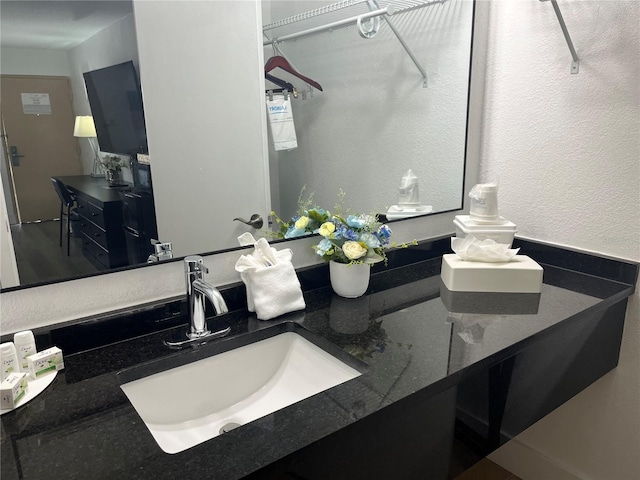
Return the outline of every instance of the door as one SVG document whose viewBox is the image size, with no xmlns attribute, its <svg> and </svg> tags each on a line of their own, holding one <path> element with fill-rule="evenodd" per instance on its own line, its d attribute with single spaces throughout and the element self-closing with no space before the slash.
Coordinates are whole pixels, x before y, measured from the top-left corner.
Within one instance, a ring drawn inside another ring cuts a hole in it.
<svg viewBox="0 0 640 480">
<path fill-rule="evenodd" d="M 54 190 L 50 180 L 51 176 L 76 175 L 82 174 L 82 167 L 77 140 L 73 135 L 74 115 L 71 99 L 71 91 L 69 79 L 65 77 L 9 76 L 2 75 L 1 80 L 1 90 L 2 100 L 0 111 L 7 149 L 6 154 L 11 182 L 14 188 L 18 218 L 21 223 L 42 220 L 49 220 L 59 216 L 60 201 Z"/>
<path fill-rule="evenodd" d="M 238 247 L 238 236 L 246 232 L 259 236 L 262 232 L 232 219 L 237 217 L 247 219 L 257 212 L 266 222 L 270 207 L 264 87 L 264 64 L 261 45 L 260 1 L 188 2 L 189 7 L 185 8 L 182 2 L 134 2 L 134 8 L 151 168 L 159 241 L 173 243 L 173 257 Z M 165 32 L 182 29 L 199 31 L 198 35 L 183 35 L 178 43 Z M 216 68 L 203 68 L 202 58 L 215 59 Z M 216 18 L 216 29 L 206 28 L 210 18 Z M 171 68 L 167 68 L 167 57 L 172 59 Z M 233 39 L 233 48 L 229 48 L 229 42 L 223 39 Z"/>
</svg>

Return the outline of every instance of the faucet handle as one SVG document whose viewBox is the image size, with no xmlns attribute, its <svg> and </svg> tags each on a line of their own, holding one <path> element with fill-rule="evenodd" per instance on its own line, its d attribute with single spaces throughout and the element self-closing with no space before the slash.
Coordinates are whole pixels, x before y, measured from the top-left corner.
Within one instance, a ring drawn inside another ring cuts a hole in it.
<svg viewBox="0 0 640 480">
<path fill-rule="evenodd" d="M 208 273 L 208 268 L 204 265 L 202 256 L 197 255 L 192 255 L 184 258 L 184 262 L 185 272 L 187 274 L 203 272 Z"/>
</svg>

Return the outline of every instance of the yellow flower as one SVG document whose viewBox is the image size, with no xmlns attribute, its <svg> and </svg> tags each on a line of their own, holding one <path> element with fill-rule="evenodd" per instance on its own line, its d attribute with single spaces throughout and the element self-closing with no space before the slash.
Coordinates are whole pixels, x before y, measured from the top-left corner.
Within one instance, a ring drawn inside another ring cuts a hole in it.
<svg viewBox="0 0 640 480">
<path fill-rule="evenodd" d="M 342 249 L 346 257 L 350 260 L 355 260 L 361 258 L 367 254 L 367 248 L 359 242 L 353 241 L 348 241 L 343 244 Z"/>
<path fill-rule="evenodd" d="M 320 226 L 319 230 L 319 234 L 325 237 L 330 236 L 335 230 L 335 225 L 331 222 L 325 222 Z"/>
<path fill-rule="evenodd" d="M 295 223 L 295 228 L 298 229 L 303 229 L 307 226 L 309 222 L 309 218 L 306 216 L 301 216 Z"/>
</svg>

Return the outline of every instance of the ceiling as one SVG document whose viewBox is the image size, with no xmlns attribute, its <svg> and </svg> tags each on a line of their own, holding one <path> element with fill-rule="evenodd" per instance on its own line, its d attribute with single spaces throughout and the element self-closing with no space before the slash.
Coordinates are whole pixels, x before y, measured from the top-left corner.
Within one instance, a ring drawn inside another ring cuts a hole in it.
<svg viewBox="0 0 640 480">
<path fill-rule="evenodd" d="M 71 49 L 115 22 L 132 13 L 132 0 L 86 0 L 82 1 L 38 0 L 0 0 L 0 40 L 2 47 Z"/>
</svg>

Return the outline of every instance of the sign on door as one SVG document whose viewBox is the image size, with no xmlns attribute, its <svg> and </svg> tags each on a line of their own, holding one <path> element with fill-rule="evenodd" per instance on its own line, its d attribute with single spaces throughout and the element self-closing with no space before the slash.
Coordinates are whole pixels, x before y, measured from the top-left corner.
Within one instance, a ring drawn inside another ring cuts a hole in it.
<svg viewBox="0 0 640 480">
<path fill-rule="evenodd" d="M 21 93 L 22 105 L 24 114 L 48 115 L 52 114 L 49 93 Z"/>
</svg>

